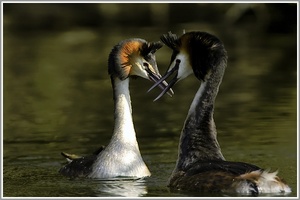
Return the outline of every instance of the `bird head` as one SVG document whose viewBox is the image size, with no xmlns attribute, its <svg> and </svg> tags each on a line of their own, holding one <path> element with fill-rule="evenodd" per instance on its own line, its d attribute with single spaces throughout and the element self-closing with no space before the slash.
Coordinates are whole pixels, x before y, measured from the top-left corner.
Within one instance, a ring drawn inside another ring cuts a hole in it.
<svg viewBox="0 0 300 200">
<path fill-rule="evenodd" d="M 155 100 L 159 99 L 162 96 L 176 83 L 181 80 L 194 73 L 197 79 L 201 81 L 207 80 L 211 73 L 211 71 L 216 69 L 223 61 L 225 67 L 227 60 L 227 54 L 222 42 L 216 37 L 208 33 L 195 31 L 196 32 L 189 32 L 184 34 L 180 37 L 177 37 L 177 35 L 170 32 L 161 36 L 161 39 L 164 44 L 173 50 L 169 67 L 165 75 L 148 90 L 150 90 L 157 86 L 161 82 L 159 81 L 164 81 L 173 74 L 176 75 L 170 80 L 169 84 Z"/>
<path fill-rule="evenodd" d="M 161 78 L 157 65 L 155 56 L 155 52 L 163 46 L 161 42 L 148 42 L 143 39 L 137 38 L 132 38 L 134 39 L 129 39 L 122 41 L 118 44 L 114 46 L 109 56 L 108 62 L 109 66 L 108 71 L 111 76 L 115 78 L 119 78 L 120 80 L 124 80 L 131 76 L 137 76 L 156 82 Z M 163 89 L 166 88 L 168 84 L 164 81 L 157 85 Z M 168 90 L 170 95 L 172 96 L 173 92 L 172 90 Z"/>
</svg>

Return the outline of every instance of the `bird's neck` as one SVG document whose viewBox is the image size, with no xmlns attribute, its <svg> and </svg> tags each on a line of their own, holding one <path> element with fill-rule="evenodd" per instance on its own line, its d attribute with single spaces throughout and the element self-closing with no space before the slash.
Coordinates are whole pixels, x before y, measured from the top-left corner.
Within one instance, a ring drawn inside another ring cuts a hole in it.
<svg viewBox="0 0 300 200">
<path fill-rule="evenodd" d="M 136 144 L 136 135 L 133 123 L 132 114 L 132 110 L 130 97 L 129 86 L 129 78 L 125 79 L 126 80 L 121 80 L 117 78 L 112 78 L 112 85 L 113 87 L 115 107 L 114 112 L 114 117 L 115 121 L 113 134 L 112 139 L 119 142 L 132 143 Z"/>
<path fill-rule="evenodd" d="M 209 77 L 204 81 L 202 83 L 195 96 L 191 105 L 181 134 L 179 146 L 179 154 L 175 170 L 184 170 L 190 167 L 194 163 L 198 161 L 217 160 L 224 160 L 221 150 L 217 140 L 217 133 L 215 123 L 213 117 L 214 108 L 214 104 L 219 88 L 220 83 L 221 83 L 224 71 L 225 68 L 219 68 L 216 72 L 212 71 Z"/>
</svg>

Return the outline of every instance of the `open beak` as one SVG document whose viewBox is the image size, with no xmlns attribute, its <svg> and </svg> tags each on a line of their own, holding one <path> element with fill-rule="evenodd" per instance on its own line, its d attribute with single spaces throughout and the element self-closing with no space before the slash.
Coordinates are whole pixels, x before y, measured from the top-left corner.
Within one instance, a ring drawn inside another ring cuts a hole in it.
<svg viewBox="0 0 300 200">
<path fill-rule="evenodd" d="M 145 65 L 146 69 L 146 70 L 148 74 L 149 79 L 155 83 L 155 86 L 159 86 L 164 92 L 165 90 L 164 94 L 166 93 L 170 96 L 172 97 L 174 94 L 173 90 L 169 86 L 167 82 L 163 80 L 161 80 L 162 76 L 160 74 L 156 73 L 155 73 L 146 66 Z M 169 89 L 166 89 L 167 88 Z M 148 91 L 149 93 L 149 90 Z"/>
<path fill-rule="evenodd" d="M 155 82 L 155 83 L 148 91 L 148 92 L 150 91 L 157 86 L 161 87 L 164 90 L 153 100 L 155 101 L 162 97 L 164 94 L 169 92 L 170 91 L 174 94 L 173 90 L 171 89 L 175 84 L 178 80 L 178 72 L 179 66 L 181 61 L 178 59 L 177 58 L 175 66 L 170 70 L 166 72 L 166 74 L 158 80 L 153 82 Z M 172 78 L 168 85 L 165 80 L 173 74 L 174 72 L 175 74 L 175 75 L 173 79 Z M 166 84 L 164 88 L 163 88 L 159 85 L 163 84 L 164 83 Z"/>
</svg>

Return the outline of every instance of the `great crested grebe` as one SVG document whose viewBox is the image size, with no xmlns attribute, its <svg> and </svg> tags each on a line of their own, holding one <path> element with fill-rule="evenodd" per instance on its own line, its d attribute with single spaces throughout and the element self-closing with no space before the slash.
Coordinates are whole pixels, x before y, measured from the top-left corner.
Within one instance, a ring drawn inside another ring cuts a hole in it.
<svg viewBox="0 0 300 200">
<path fill-rule="evenodd" d="M 168 86 L 156 99 L 160 98 L 170 88 L 177 82 L 185 78 L 193 73 L 200 80 L 201 84 L 193 100 L 191 105 L 181 133 L 179 147 L 177 162 L 169 180 L 168 186 L 173 189 L 209 192 L 218 192 L 241 193 L 253 195 L 257 195 L 261 193 L 287 193 L 291 192 L 290 187 L 281 179 L 277 176 L 277 172 L 269 173 L 269 171 L 247 163 L 225 161 L 217 140 L 217 133 L 215 123 L 213 118 L 214 104 L 225 70 L 227 63 L 227 53 L 222 42 L 216 37 L 205 32 L 188 32 L 179 37 L 170 32 L 161 36 L 161 41 L 174 51 L 173 52 L 169 69 L 163 77 L 148 90 L 150 90 L 159 84 L 170 76 L 175 72 L 175 77 L 170 81 Z"/>
<path fill-rule="evenodd" d="M 142 39 L 136 38 L 123 40 L 113 48 L 109 56 L 108 65 L 108 71 L 110 75 L 113 90 L 114 108 L 114 117 L 115 123 L 112 137 L 108 145 L 99 149 L 91 155 L 78 158 L 69 154 L 61 153 L 70 162 L 63 167 L 58 171 L 65 176 L 74 177 L 104 178 L 125 177 L 131 177 L 138 178 L 150 176 L 151 174 L 143 160 L 140 153 L 132 118 L 132 112 L 129 88 L 129 76 L 138 76 L 156 82 L 161 78 L 156 64 L 155 53 L 158 49 L 162 47 L 162 43 L 158 42 L 148 42 Z M 167 82 L 163 82 L 158 85 L 163 89 L 167 87 Z M 171 97 L 174 91 L 170 91 Z"/>
</svg>

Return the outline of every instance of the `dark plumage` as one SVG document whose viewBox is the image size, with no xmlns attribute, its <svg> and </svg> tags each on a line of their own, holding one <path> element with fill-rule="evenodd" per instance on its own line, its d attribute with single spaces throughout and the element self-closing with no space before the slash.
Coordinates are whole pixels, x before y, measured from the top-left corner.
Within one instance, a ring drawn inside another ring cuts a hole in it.
<svg viewBox="0 0 300 200">
<path fill-rule="evenodd" d="M 98 155 L 99 154 L 103 151 L 105 147 L 103 146 L 102 146 L 96 150 L 93 154 L 85 156 L 80 157 L 82 156 L 72 155 L 64 152 L 60 153 L 68 160 L 68 164 L 63 167 L 59 170 L 59 173 L 65 176 L 74 177 L 85 177 L 91 173 L 93 164 L 95 161 Z"/>
<path fill-rule="evenodd" d="M 191 105 L 181 133 L 178 152 L 178 157 L 175 168 L 172 173 L 169 180 L 168 186 L 173 189 L 206 192 L 227 192 L 251 194 L 255 196 L 261 193 L 287 193 L 292 192 L 288 185 L 276 175 L 277 172 L 271 173 L 256 166 L 248 163 L 226 161 L 222 154 L 221 149 L 217 140 L 217 131 L 213 117 L 214 109 L 214 104 L 227 64 L 227 53 L 222 42 L 215 36 L 205 32 L 194 31 L 186 33 L 179 37 L 170 32 L 161 36 L 161 41 L 173 50 L 169 70 L 151 89 L 175 73 L 175 77 L 170 81 L 169 86 L 156 98 L 159 98 L 171 87 L 177 82 L 192 74 L 201 82 L 200 88 L 198 90 Z"/>
</svg>

